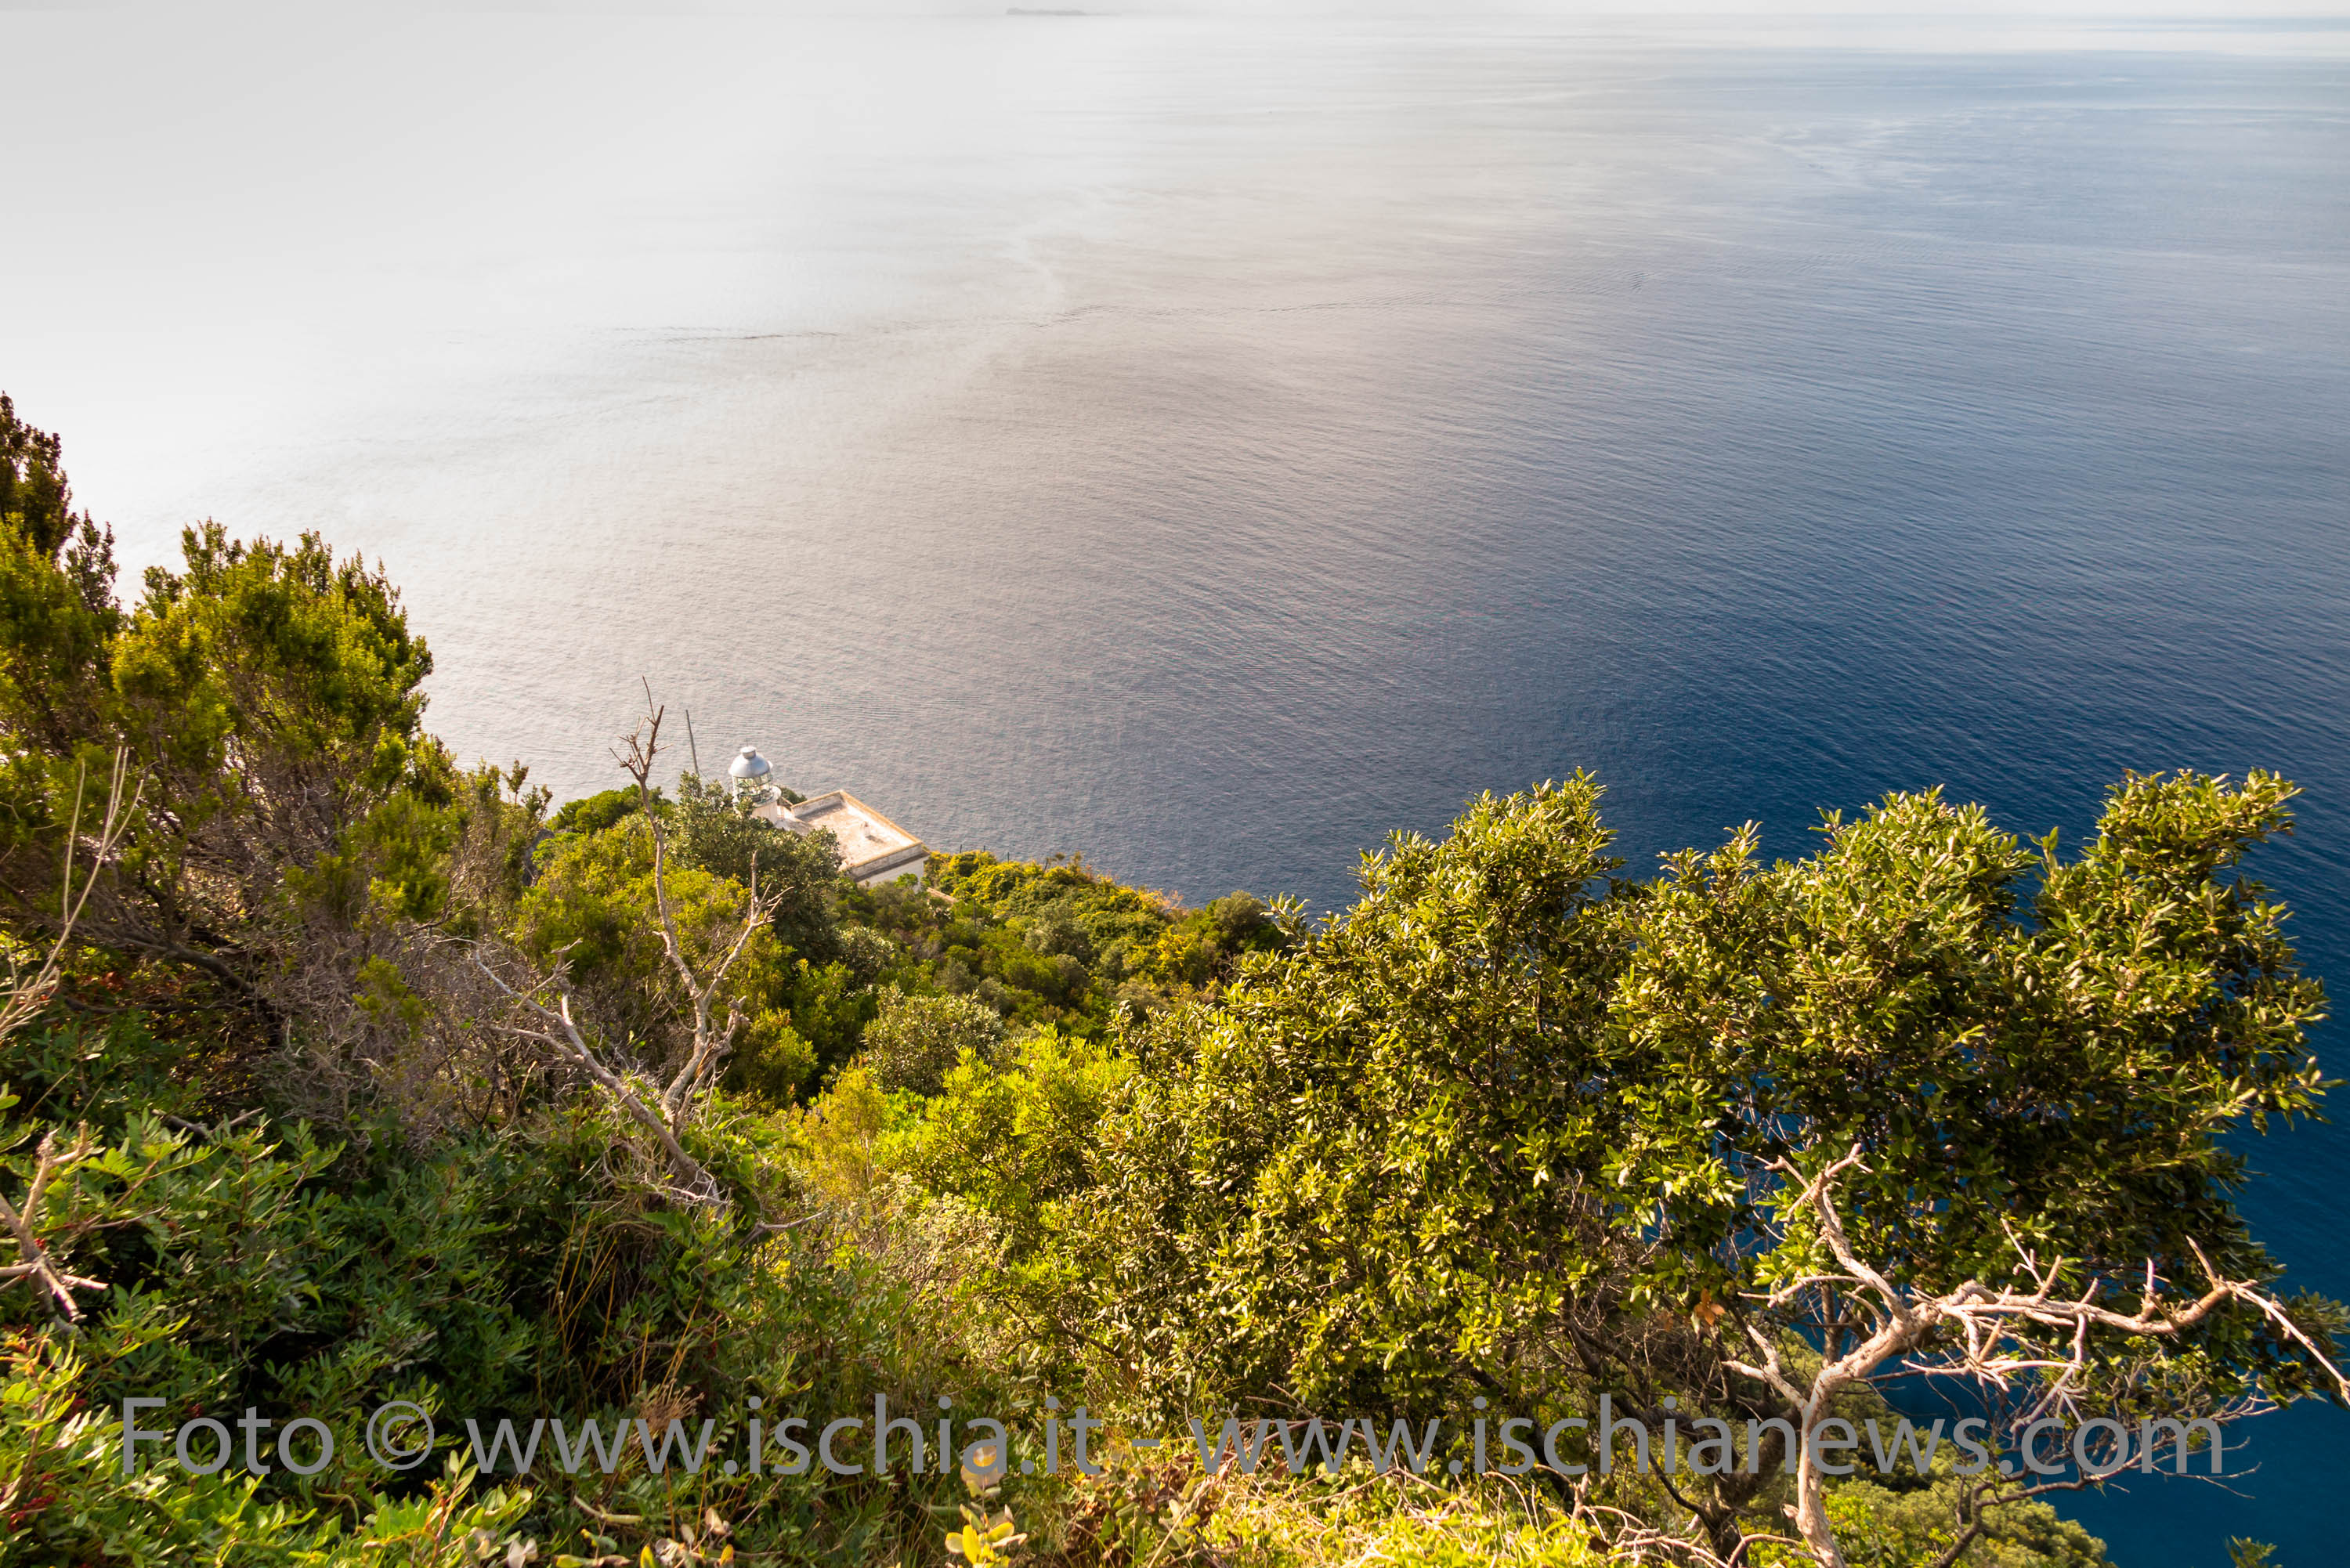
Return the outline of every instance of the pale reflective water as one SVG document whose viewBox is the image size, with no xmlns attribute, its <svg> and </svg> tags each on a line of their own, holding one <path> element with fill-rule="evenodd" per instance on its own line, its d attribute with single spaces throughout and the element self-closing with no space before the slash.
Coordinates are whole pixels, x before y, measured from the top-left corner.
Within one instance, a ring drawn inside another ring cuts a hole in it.
<svg viewBox="0 0 2350 1568">
<path fill-rule="evenodd" d="M 1617 28 L 983 18 L 884 26 L 716 18 L 441 17 L 271 23 L 1 13 L 0 52 L 39 63 L 0 104 L 14 163 L 0 271 L 0 386 L 66 437 L 79 488 L 143 563 L 203 514 L 245 531 L 313 528 L 388 562 L 439 656 L 432 721 L 466 754 L 524 758 L 567 793 L 603 787 L 641 674 L 693 718 L 706 756 L 754 741 L 804 789 L 847 785 L 939 846 L 1084 854 L 1118 875 L 1205 898 L 1237 886 L 1342 899 L 1353 856 L 1392 826 L 1436 828 L 1466 794 L 1595 767 L 1636 861 L 1755 816 L 1793 853 L 1815 809 L 1939 781 L 2022 829 L 2080 828 L 2124 767 L 2279 768 L 2308 784 L 2302 838 L 2262 863 L 2296 904 L 2314 965 L 2350 986 L 2350 34 L 2317 27 L 1638 34 Z M 2317 1563 L 2350 1424 L 2317 1411 L 2266 1424 L 2248 1500 L 2173 1484 L 2078 1507 L 2129 1563 L 2207 1568 L 2242 1533 Z M 2262 1147 L 2256 1224 L 2307 1283 L 2350 1296 L 2336 1197 L 2350 1144 L 2322 1128 Z"/>
</svg>

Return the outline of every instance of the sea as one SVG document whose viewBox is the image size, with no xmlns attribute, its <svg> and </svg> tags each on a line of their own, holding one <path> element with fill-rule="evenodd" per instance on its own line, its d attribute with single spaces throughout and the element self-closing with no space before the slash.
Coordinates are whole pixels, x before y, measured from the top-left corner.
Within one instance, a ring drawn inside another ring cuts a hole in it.
<svg viewBox="0 0 2350 1568">
<path fill-rule="evenodd" d="M 618 783 L 610 748 L 652 696 L 681 766 L 757 744 L 803 792 L 845 787 L 938 848 L 1060 855 L 1197 902 L 1239 888 L 1336 908 L 1388 832 L 1440 832 L 1468 797 L 1593 769 L 1632 868 L 1755 819 L 1772 853 L 1803 854 L 1822 813 L 1930 785 L 2076 846 L 2126 769 L 2278 770 L 2303 785 L 2297 831 L 2251 863 L 2289 902 L 2307 965 L 2350 991 L 2350 36 L 2341 23 L 1828 21 L 998 14 L 929 16 L 1 10 L 0 383 L 33 423 L 61 431 L 79 498 L 117 528 L 130 583 L 201 518 L 281 538 L 307 530 L 385 565 L 435 653 L 430 722 L 466 760 L 519 761 L 565 797 Z M 2282 1568 L 2336 1563 L 2350 1416 L 2307 1407 L 2260 1420 L 2226 1487 L 2164 1480 L 2058 1501 L 2134 1568 L 2222 1568 L 2231 1535 L 2277 1542 Z M 2245 1210 L 2295 1284 L 2350 1298 L 2349 1137 L 2319 1125 L 2253 1138 Z M 2350 1076 L 2350 1034 L 2325 1024 L 2325 1059 Z"/>
</svg>

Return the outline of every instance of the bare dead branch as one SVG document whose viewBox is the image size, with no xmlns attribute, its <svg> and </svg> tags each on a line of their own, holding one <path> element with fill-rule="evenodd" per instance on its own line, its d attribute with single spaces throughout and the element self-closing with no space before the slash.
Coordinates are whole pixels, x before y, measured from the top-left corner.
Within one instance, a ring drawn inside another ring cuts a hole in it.
<svg viewBox="0 0 2350 1568">
<path fill-rule="evenodd" d="M 82 805 L 88 782 L 86 766 L 78 766 L 74 798 L 62 854 L 58 930 L 40 964 L 29 978 L 13 972 L 0 1012 L 0 1041 L 14 1033 L 49 1002 L 59 982 L 63 961 L 98 878 L 114 857 L 144 789 L 144 780 L 130 781 L 128 749 L 118 749 L 112 761 L 106 806 L 88 856 L 88 869 L 77 894 L 74 871 L 81 842 Z M 0 1194 L 0 1220 L 16 1246 L 17 1262 L 0 1267 L 0 1285 L 26 1279 L 48 1296 L 67 1320 L 78 1321 L 81 1315 L 71 1292 L 106 1288 L 106 1282 L 65 1272 L 38 1231 L 38 1221 L 52 1183 L 94 1155 L 99 1147 L 85 1127 L 63 1153 L 57 1150 L 55 1130 L 46 1131 L 36 1151 L 35 1167 L 20 1208 Z"/>
<path fill-rule="evenodd" d="M 2349 1401 L 2350 1376 L 2257 1281 L 2225 1277 L 2196 1241 L 2187 1242 L 2205 1277 L 2206 1288 L 2193 1296 L 2165 1298 L 2151 1259 L 2134 1311 L 2110 1304 L 2111 1278 L 2094 1272 L 2076 1287 L 2064 1283 L 2078 1260 L 2043 1257 L 2010 1227 L 2019 1285 L 2000 1289 L 1973 1278 L 1947 1292 L 1927 1293 L 1902 1287 L 1860 1254 L 1843 1221 L 1835 1196 L 1839 1177 L 1862 1166 L 1862 1146 L 1857 1145 L 1809 1177 L 1783 1159 L 1769 1167 L 1800 1187 L 1783 1212 L 1811 1215 L 1839 1272 L 1806 1273 L 1752 1299 L 1778 1311 L 1818 1292 L 1827 1352 L 1806 1385 L 1791 1373 L 1773 1339 L 1754 1324 L 1743 1325 L 1762 1355 L 1760 1363 L 1725 1358 L 1727 1369 L 1771 1386 L 1797 1408 L 1801 1443 L 1794 1516 L 1805 1547 L 1824 1568 L 1843 1568 L 1843 1560 L 1824 1508 L 1824 1478 L 1813 1452 L 1812 1434 L 1838 1392 L 1885 1376 L 1908 1372 L 1965 1381 L 1979 1394 L 2003 1402 L 2001 1428 L 2030 1437 L 2035 1421 L 2081 1416 L 2100 1335 L 2167 1339 L 2190 1333 L 2231 1303 L 2255 1310 Z M 1980 1508 L 2093 1484 L 2095 1475 L 2026 1480 L 1969 1494 L 1976 1520 L 1944 1558 L 1945 1568 L 1981 1529 Z M 2151 1466 L 2153 1438 L 2142 1430 L 2135 1451 L 2126 1432 L 2111 1464 Z M 2256 1394 L 2217 1407 L 2208 1418 L 2230 1421 L 2266 1406 Z"/>
<path fill-rule="evenodd" d="M 663 952 L 688 1001 L 691 1034 L 688 1055 L 658 1096 L 661 1111 L 674 1131 L 687 1126 L 702 1096 L 712 1085 L 743 1022 L 741 1012 L 730 1004 L 722 1023 L 713 1015 L 724 980 L 754 935 L 770 920 L 781 900 L 781 893 L 761 894 L 754 859 L 749 899 L 731 945 L 706 973 L 698 972 L 681 940 L 667 884 L 669 842 L 667 827 L 655 809 L 654 777 L 665 708 L 654 703 L 648 681 L 646 717 L 613 754 L 637 786 L 640 809 L 652 840 L 652 882 Z"/>
<path fill-rule="evenodd" d="M 59 1313 L 72 1322 L 82 1315 L 71 1293 L 75 1289 L 105 1289 L 107 1282 L 68 1273 L 57 1266 L 53 1254 L 35 1229 L 47 1191 L 55 1177 L 68 1173 L 96 1152 L 99 1145 L 82 1128 L 72 1146 L 61 1153 L 57 1148 L 54 1130 L 45 1133 L 36 1151 L 36 1165 L 21 1210 L 0 1195 L 0 1225 L 5 1225 L 17 1248 L 18 1262 L 0 1267 L 0 1283 L 26 1278 L 53 1299 Z"/>
<path fill-rule="evenodd" d="M 63 848 L 57 933 L 30 978 L 16 972 L 11 975 L 5 1002 L 0 1002 L 0 1040 L 12 1034 L 50 1001 L 59 981 L 63 961 L 102 869 L 113 860 L 143 794 L 145 779 L 130 779 L 128 749 L 118 749 L 112 762 L 106 806 L 95 838 L 86 855 L 89 867 L 78 893 L 75 885 L 76 858 L 81 847 L 80 826 L 87 783 L 87 766 L 78 766 L 74 800 Z"/>
<path fill-rule="evenodd" d="M 538 1026 L 512 1025 L 513 1031 L 543 1043 L 588 1073 L 608 1096 L 660 1142 L 680 1185 L 667 1195 L 689 1206 L 723 1208 L 728 1201 L 719 1181 L 685 1150 L 670 1123 L 652 1110 L 628 1080 L 603 1062 L 571 1016 L 570 994 L 559 973 L 544 978 L 530 989 L 516 989 L 483 958 L 477 944 L 472 954 L 473 963 L 517 1009 Z M 543 992 L 552 992 L 556 1000 L 552 1007 L 540 998 Z"/>
</svg>

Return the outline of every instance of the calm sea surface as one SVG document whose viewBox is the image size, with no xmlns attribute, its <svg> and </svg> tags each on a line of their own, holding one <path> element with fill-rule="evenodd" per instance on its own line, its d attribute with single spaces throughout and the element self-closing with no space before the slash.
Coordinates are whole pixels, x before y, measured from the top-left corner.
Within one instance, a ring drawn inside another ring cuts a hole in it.
<svg viewBox="0 0 2350 1568">
<path fill-rule="evenodd" d="M 83 499 L 119 526 L 134 569 L 207 514 L 243 532 L 317 529 L 389 565 L 438 655 L 432 719 L 464 755 L 524 759 L 566 794 L 604 787 L 641 677 L 692 718 L 706 762 L 754 741 L 804 790 L 847 785 L 939 846 L 1063 852 L 1197 899 L 1239 887 L 1342 901 L 1355 856 L 1392 826 L 1438 829 L 1467 794 L 1595 768 L 1635 863 L 1758 817 L 1778 852 L 1801 852 L 1815 812 L 1931 783 L 1989 804 L 2011 828 L 2079 834 L 2124 768 L 2279 769 L 2306 785 L 2300 835 L 2258 863 L 2293 901 L 2313 967 L 2350 990 L 2350 38 L 2340 30 L 1636 34 L 1617 28 L 1035 18 L 882 24 L 522 16 L 254 22 L 0 12 L 0 142 L 14 149 L 0 266 L 0 381 L 34 421 L 62 431 Z M 2139 1568 L 2218 1568 L 2231 1533 L 2280 1542 L 2291 1568 L 2334 1561 L 2350 1418 L 2312 1410 L 2263 1422 L 2241 1495 L 2170 1482 L 2072 1506 Z M 2350 1138 L 2316 1127 L 2259 1145 L 2254 1222 L 2303 1283 L 2350 1297 L 2341 1203 Z"/>
</svg>

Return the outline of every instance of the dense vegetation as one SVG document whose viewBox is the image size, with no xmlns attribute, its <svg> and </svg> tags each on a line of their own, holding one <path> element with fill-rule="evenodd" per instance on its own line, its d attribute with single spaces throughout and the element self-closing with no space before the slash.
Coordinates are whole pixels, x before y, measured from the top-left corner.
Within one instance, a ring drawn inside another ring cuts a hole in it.
<svg viewBox="0 0 2350 1568">
<path fill-rule="evenodd" d="M 2279 1271 L 2238 1218 L 2239 1134 L 2311 1114 L 2324 1088 L 2303 1036 L 2324 1004 L 2241 857 L 2291 824 L 2280 779 L 2126 778 L 2082 850 L 2024 844 L 1930 793 L 1826 823 L 1814 855 L 1766 866 L 1750 832 L 1627 879 L 1586 777 L 1471 803 L 1442 840 L 1400 836 L 1362 865 L 1360 900 L 1328 919 L 1237 893 L 1194 910 L 1086 867 L 954 854 L 878 889 L 838 877 L 830 843 L 752 820 L 720 784 L 671 772 L 655 709 L 626 741 L 627 786 L 557 806 L 521 766 L 461 768 L 422 725 L 430 656 L 384 576 L 307 536 L 289 546 L 192 529 L 181 565 L 118 600 L 110 535 L 72 507 L 57 444 L 0 407 L 0 926 L 12 971 L 0 1026 L 0 1563 L 1321 1563 L 2098 1564 L 2103 1551 L 2042 1501 L 2087 1474 L 1968 1470 L 1947 1448 L 1919 1474 L 1839 1474 L 1819 1442 L 1883 1417 L 1974 1413 L 2002 1451 L 2042 1413 L 2117 1422 L 2086 1462 L 2135 1461 L 2148 1417 L 2232 1422 L 2285 1399 L 2350 1395 L 2334 1368 L 2343 1309 L 2272 1292 Z M 878 1397 L 897 1414 L 1006 1424 L 997 1466 L 753 1473 L 745 1419 L 872 1417 Z M 1230 1417 L 1294 1454 L 1306 1416 L 1443 1423 L 1425 1471 L 1270 1461 L 1255 1475 L 1133 1440 Z M 498 1418 L 642 1422 L 616 1464 L 481 1462 Z M 1479 1478 L 1476 1411 L 1565 1434 L 1548 1468 Z M 431 1412 L 439 1447 L 408 1470 L 369 1461 L 369 1414 L 394 1400 Z M 1576 1428 L 1603 1396 L 1645 1444 L 1683 1443 L 1684 1468 L 1644 1476 Z M 235 1432 L 236 1463 L 183 1469 L 170 1436 L 200 1417 Z M 1090 1408 L 1101 1475 L 1075 1473 L 1066 1419 Z M 322 1422 L 340 1459 L 303 1475 L 317 1430 L 274 1446 L 295 1416 Z M 1058 1413 L 1058 1474 L 1023 1470 Z M 157 1441 L 122 1463 L 123 1401 Z"/>
</svg>

